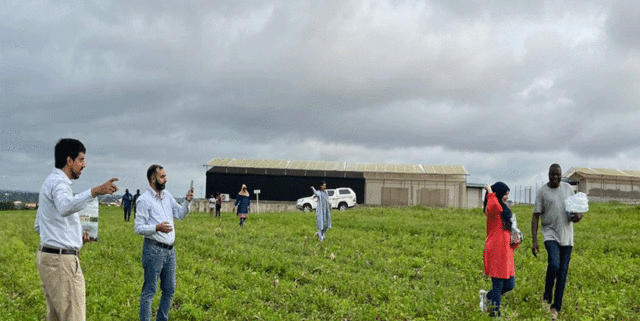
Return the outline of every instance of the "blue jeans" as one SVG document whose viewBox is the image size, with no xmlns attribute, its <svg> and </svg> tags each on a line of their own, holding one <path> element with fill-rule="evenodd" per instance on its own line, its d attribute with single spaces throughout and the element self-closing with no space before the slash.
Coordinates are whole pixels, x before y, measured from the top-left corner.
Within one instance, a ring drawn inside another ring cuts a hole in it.
<svg viewBox="0 0 640 321">
<path fill-rule="evenodd" d="M 553 303 L 550 308 L 555 308 L 557 312 L 561 311 L 563 297 L 572 250 L 572 246 L 560 246 L 557 241 L 545 241 L 544 244 L 548 254 L 548 265 L 546 274 L 545 287 L 543 298 L 546 302 L 551 303 L 553 297 Z M 554 283 L 555 285 L 555 296 L 553 291 Z"/>
<path fill-rule="evenodd" d="M 500 316 L 500 312 L 501 298 L 505 293 L 510 291 L 515 288 L 515 276 L 512 276 L 508 279 L 492 278 L 492 289 L 487 293 L 487 297 L 495 307 L 493 311 L 492 310 L 492 315 L 496 316 Z"/>
<path fill-rule="evenodd" d="M 140 302 L 140 321 L 151 321 L 151 307 L 153 298 L 157 291 L 157 287 L 158 279 L 160 279 L 160 286 L 162 293 L 157 312 L 156 320 L 161 321 L 168 320 L 169 312 L 175 291 L 176 261 L 175 249 L 170 250 L 148 242 L 145 239 L 142 252 L 142 265 L 144 269 L 144 282 L 141 293 Z"/>
</svg>

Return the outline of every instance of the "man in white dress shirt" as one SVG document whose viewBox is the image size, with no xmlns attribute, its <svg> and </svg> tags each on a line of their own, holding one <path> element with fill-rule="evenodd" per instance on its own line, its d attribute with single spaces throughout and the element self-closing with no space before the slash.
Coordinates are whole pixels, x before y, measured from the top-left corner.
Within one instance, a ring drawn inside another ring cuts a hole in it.
<svg viewBox="0 0 640 321">
<path fill-rule="evenodd" d="M 78 179 L 86 165 L 85 160 L 86 149 L 80 141 L 68 138 L 59 140 L 55 147 L 55 167 L 52 172 L 43 183 L 39 195 L 39 204 L 33 229 L 40 235 L 40 244 L 37 253 L 37 267 L 41 278 L 42 286 L 47 305 L 47 311 L 46 320 L 86 320 L 85 287 L 84 277 L 78 257 L 79 251 L 85 242 L 90 240 L 87 232 L 83 232 L 78 212 L 85 208 L 88 202 L 92 201 L 98 195 L 111 194 L 119 189 L 114 183 L 118 178 L 113 178 L 105 183 L 78 194 L 74 195 L 71 188 L 72 180 Z"/>
<path fill-rule="evenodd" d="M 151 320 L 151 307 L 153 298 L 157 291 L 157 284 L 159 279 L 162 293 L 157 312 L 156 320 L 161 321 L 168 319 L 175 289 L 176 257 L 174 247 L 175 235 L 173 219 L 183 220 L 189 214 L 189 204 L 193 197 L 193 188 L 189 189 L 185 197 L 186 201 L 183 205 L 179 205 L 172 195 L 165 189 L 167 181 L 165 169 L 159 165 L 151 165 L 146 173 L 150 186 L 138 199 L 136 203 L 137 213 L 135 219 L 134 227 L 136 234 L 144 235 L 144 240 L 142 252 L 142 265 L 144 269 L 144 280 L 140 300 L 140 320 L 145 321 Z"/>
</svg>

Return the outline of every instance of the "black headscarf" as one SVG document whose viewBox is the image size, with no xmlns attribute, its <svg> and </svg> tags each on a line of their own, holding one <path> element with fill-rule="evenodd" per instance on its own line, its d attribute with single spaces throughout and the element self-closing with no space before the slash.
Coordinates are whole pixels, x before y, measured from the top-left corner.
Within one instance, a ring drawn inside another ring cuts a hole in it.
<svg viewBox="0 0 640 321">
<path fill-rule="evenodd" d="M 506 193 L 510 191 L 509 187 L 505 183 L 501 182 L 498 182 L 491 186 L 492 191 L 495 193 L 498 200 L 503 210 L 501 214 L 502 223 L 504 230 L 510 231 L 512 226 L 511 217 L 512 219 L 512 212 L 507 205 L 503 203 L 503 198 Z M 486 211 L 487 201 L 487 196 L 485 195 L 483 207 L 483 210 Z"/>
</svg>

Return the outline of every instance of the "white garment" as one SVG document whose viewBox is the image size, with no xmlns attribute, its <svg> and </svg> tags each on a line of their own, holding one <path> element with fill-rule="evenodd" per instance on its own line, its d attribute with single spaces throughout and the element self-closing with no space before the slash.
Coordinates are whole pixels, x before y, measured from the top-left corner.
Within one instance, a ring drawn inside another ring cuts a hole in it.
<svg viewBox="0 0 640 321">
<path fill-rule="evenodd" d="M 44 181 L 39 194 L 39 204 L 34 225 L 34 229 L 40 236 L 40 244 L 51 247 L 66 249 L 70 249 L 81 250 L 83 243 L 83 232 L 78 212 L 85 208 L 89 202 L 93 200 L 90 189 L 74 196 L 71 188 L 72 182 L 62 170 L 54 168 L 52 172 Z"/>
<path fill-rule="evenodd" d="M 136 203 L 136 216 L 134 226 L 135 234 L 143 235 L 147 238 L 169 245 L 173 245 L 175 240 L 175 231 L 173 218 L 180 220 L 184 219 L 188 215 L 190 202 L 186 201 L 184 205 L 179 205 L 175 199 L 168 191 L 163 190 L 159 196 L 153 189 L 149 188 L 148 190 L 141 194 Z M 164 222 L 169 222 L 173 229 L 170 233 L 156 232 L 156 225 Z"/>
</svg>

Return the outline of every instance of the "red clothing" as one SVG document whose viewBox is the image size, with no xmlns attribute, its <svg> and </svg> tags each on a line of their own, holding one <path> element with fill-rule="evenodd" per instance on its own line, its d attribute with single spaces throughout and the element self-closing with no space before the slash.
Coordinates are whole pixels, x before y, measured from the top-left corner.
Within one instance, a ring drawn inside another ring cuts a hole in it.
<svg viewBox="0 0 640 321">
<path fill-rule="evenodd" d="M 507 279 L 515 275 L 515 271 L 513 255 L 513 250 L 510 244 L 510 231 L 504 230 L 502 223 L 501 214 L 503 210 L 497 198 L 495 193 L 489 193 L 487 197 L 486 217 L 487 223 L 487 235 L 484 250 L 484 264 L 485 274 L 494 278 Z"/>
</svg>

